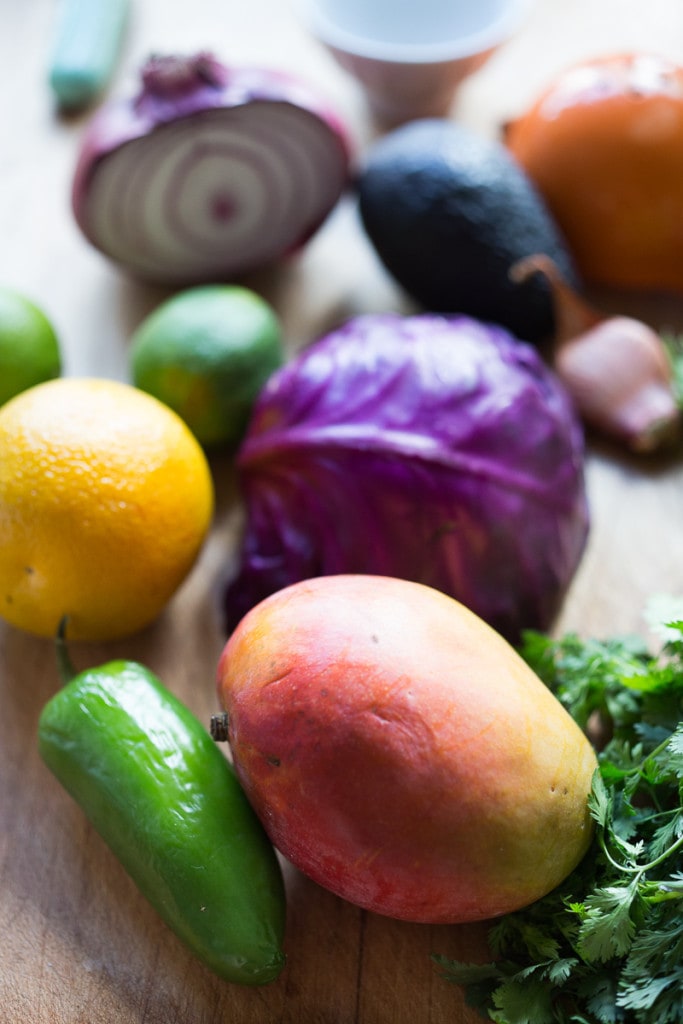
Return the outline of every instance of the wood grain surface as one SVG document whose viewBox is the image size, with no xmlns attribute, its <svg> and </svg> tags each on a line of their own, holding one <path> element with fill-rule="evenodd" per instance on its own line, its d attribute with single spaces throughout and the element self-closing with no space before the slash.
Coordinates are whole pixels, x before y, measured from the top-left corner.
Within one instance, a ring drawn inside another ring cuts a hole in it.
<svg viewBox="0 0 683 1024">
<path fill-rule="evenodd" d="M 58 686 L 53 645 L 0 625 L 0 1021 L 15 1024 L 468 1024 L 475 1020 L 458 991 L 437 977 L 429 953 L 474 957 L 483 953 L 483 929 L 405 925 L 362 912 L 320 889 L 286 866 L 288 893 L 287 968 L 275 984 L 255 991 L 220 982 L 200 966 L 159 921 L 82 815 L 41 764 L 36 751 L 36 724 L 41 707 Z M 135 326 L 166 294 L 128 281 L 84 242 L 71 219 L 68 195 L 74 161 L 85 118 L 57 118 L 46 83 L 47 54 L 57 5 L 53 0 L 0 0 L 0 124 L 0 280 L 35 298 L 52 318 L 62 339 L 67 373 L 127 378 L 127 343 Z M 683 466 L 680 458 L 638 461 L 591 442 L 586 469 L 593 521 L 589 546 L 556 627 L 599 636 L 646 629 L 642 611 L 653 593 L 683 591 Z M 451 114 L 487 134 L 521 109 L 553 72 L 577 57 L 629 47 L 652 48 L 683 59 L 683 4 L 676 0 L 539 0 L 520 33 L 463 87 Z M 351 126 L 360 152 L 375 134 L 356 86 L 300 26 L 289 0 L 138 0 L 113 90 L 129 88 L 147 53 L 211 48 L 227 60 L 297 70 L 333 98 Z M 219 594 L 232 566 L 242 513 L 229 456 L 211 459 L 219 498 L 215 527 L 193 574 L 154 627 L 116 645 L 81 646 L 72 653 L 79 668 L 121 655 L 145 662 L 206 722 L 215 709 L 214 673 L 224 639 Z M 404 299 L 386 278 L 360 232 L 353 203 L 345 200 L 299 259 L 248 282 L 277 306 L 292 351 L 347 315 L 384 309 L 408 310 Z M 640 313 L 658 326 L 683 327 L 683 298 L 653 299 L 601 295 L 605 307 Z"/>
</svg>

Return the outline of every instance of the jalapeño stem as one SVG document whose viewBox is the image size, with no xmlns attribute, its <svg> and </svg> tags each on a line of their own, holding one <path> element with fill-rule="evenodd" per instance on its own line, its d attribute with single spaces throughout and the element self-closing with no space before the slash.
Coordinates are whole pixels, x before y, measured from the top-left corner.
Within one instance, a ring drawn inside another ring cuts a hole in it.
<svg viewBox="0 0 683 1024">
<path fill-rule="evenodd" d="M 66 629 L 68 620 L 68 616 L 63 616 L 59 623 L 55 639 L 57 665 L 60 678 L 63 685 L 67 685 L 72 680 L 76 674 L 75 668 L 70 658 L 66 644 Z"/>
</svg>

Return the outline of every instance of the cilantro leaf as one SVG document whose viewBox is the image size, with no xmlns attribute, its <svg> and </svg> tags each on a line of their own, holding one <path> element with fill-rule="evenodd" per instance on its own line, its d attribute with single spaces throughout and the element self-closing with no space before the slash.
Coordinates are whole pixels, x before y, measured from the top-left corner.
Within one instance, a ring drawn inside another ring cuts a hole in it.
<svg viewBox="0 0 683 1024">
<path fill-rule="evenodd" d="M 673 382 L 674 393 L 678 404 L 683 409 L 683 341 L 680 336 L 674 333 L 666 332 L 661 335 L 665 351 L 670 365 Z"/>
<path fill-rule="evenodd" d="M 633 881 L 629 886 L 610 886 L 597 889 L 587 897 L 583 903 L 581 914 L 582 919 L 579 931 L 577 947 L 582 957 L 589 962 L 609 961 L 628 952 L 632 944 L 636 929 L 636 925 L 632 915 L 632 907 L 638 896 L 638 885 Z"/>
<path fill-rule="evenodd" d="M 607 828 L 611 825 L 612 804 L 606 783 L 598 768 L 593 776 L 591 793 L 589 794 L 588 804 L 591 815 L 600 827 Z"/>
<path fill-rule="evenodd" d="M 670 738 L 665 748 L 664 757 L 665 755 L 668 770 L 675 774 L 678 779 L 683 779 L 683 723 L 679 723 L 677 728 Z"/>
<path fill-rule="evenodd" d="M 551 993 L 542 975 L 534 978 L 532 972 L 523 972 L 500 985 L 493 994 L 494 1006 L 504 1014 L 497 1018 L 507 1024 L 552 1024 L 556 1020 L 553 1010 Z"/>
</svg>

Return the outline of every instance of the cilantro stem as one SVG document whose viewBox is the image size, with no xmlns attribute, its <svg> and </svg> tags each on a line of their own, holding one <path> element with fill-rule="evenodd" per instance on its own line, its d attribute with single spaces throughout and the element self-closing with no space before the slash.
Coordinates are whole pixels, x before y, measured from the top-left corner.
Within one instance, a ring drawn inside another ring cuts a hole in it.
<svg viewBox="0 0 683 1024">
<path fill-rule="evenodd" d="M 644 893 L 643 897 L 649 904 L 656 904 L 674 900 L 679 900 L 683 899 L 683 894 L 674 890 L 670 890 L 662 889 L 660 883 L 647 883 L 654 887 L 655 891 L 650 895 Z"/>
<path fill-rule="evenodd" d="M 605 830 L 602 829 L 600 837 L 600 844 L 603 852 L 612 866 L 621 872 L 637 876 L 637 882 L 646 873 L 654 869 L 666 860 L 679 849 L 683 847 L 683 834 L 675 842 L 656 858 L 644 865 L 635 865 L 621 864 L 613 858 L 608 848 L 605 836 Z"/>
<path fill-rule="evenodd" d="M 626 776 L 643 775 L 644 766 L 649 762 L 653 762 L 659 755 L 665 751 L 670 742 L 671 736 L 668 736 L 663 740 L 649 753 L 637 763 L 624 773 Z"/>
</svg>

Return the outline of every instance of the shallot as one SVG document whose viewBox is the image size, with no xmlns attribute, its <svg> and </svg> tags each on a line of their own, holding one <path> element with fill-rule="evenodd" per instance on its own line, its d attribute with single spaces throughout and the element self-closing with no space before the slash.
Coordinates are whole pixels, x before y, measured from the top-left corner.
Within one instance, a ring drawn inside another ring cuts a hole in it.
<svg viewBox="0 0 683 1024">
<path fill-rule="evenodd" d="M 155 56 L 142 66 L 142 86 L 136 97 L 107 102 L 88 124 L 71 188 L 74 217 L 89 242 L 134 276 L 176 286 L 229 280 L 271 264 L 304 244 L 323 223 L 348 186 L 351 144 L 340 118 L 300 81 L 284 72 L 255 68 L 230 68 L 206 52 L 187 57 Z"/>
<path fill-rule="evenodd" d="M 579 414 L 587 425 L 625 445 L 634 452 L 645 453 L 657 450 L 680 435 L 681 415 L 670 357 L 664 341 L 650 326 L 635 318 L 627 316 L 603 316 L 586 302 L 569 286 L 552 260 L 540 254 L 519 261 L 510 270 L 512 280 L 521 281 L 535 273 L 543 274 L 551 286 L 555 309 L 554 368 L 572 397 Z"/>
</svg>

